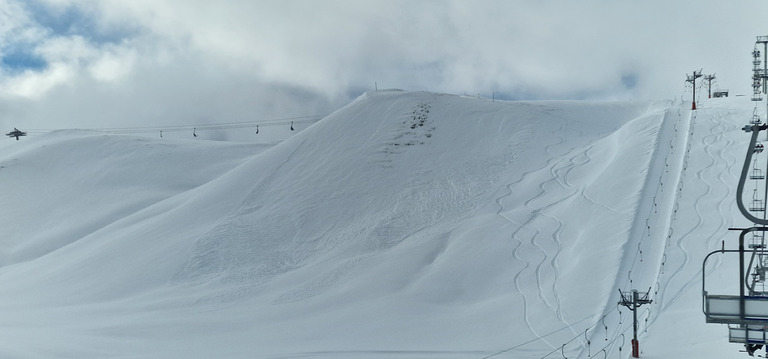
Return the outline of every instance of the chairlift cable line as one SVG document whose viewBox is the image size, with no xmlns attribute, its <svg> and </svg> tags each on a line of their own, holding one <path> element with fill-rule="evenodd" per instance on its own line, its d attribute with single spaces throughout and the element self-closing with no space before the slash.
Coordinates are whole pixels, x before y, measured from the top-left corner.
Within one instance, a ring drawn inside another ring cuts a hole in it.
<svg viewBox="0 0 768 359">
<path fill-rule="evenodd" d="M 624 336 L 626 332 L 633 328 L 628 326 L 624 331 L 617 333 L 615 337 L 600 350 L 604 350 L 610 347 L 616 343 L 619 338 L 622 338 L 623 341 L 621 346 L 619 347 L 621 352 L 621 348 L 625 345 L 625 340 Z M 550 352 L 540 358 L 540 359 L 544 359 L 557 352 L 562 350 L 561 348 L 577 339 L 581 337 L 582 334 L 578 334 L 578 335 L 562 345 L 562 346 L 556 348 Z M 486 357 L 485 359 L 490 357 Z M 494 354 L 497 355 L 499 354 Z"/>
<path fill-rule="evenodd" d="M 290 125 L 291 121 L 297 124 L 302 124 L 315 123 L 328 115 L 313 115 L 270 119 L 266 120 L 258 120 L 200 124 L 142 126 L 130 127 L 102 127 L 80 128 L 71 128 L 81 130 L 90 130 L 99 131 L 116 134 L 143 133 L 149 133 L 159 131 L 169 132 L 192 131 L 195 129 L 202 131 L 209 130 L 220 130 L 261 127 L 278 126 Z M 67 129 L 65 128 L 40 128 L 27 130 L 28 133 L 48 133 L 54 131 Z"/>
<path fill-rule="evenodd" d="M 127 127 L 119 128 L 94 128 L 94 130 L 99 130 L 111 132 L 149 131 L 163 130 L 166 131 L 175 131 L 190 130 L 194 128 L 205 130 L 220 129 L 229 129 L 246 128 L 259 126 L 277 126 L 289 124 L 292 122 L 299 123 L 311 123 L 319 121 L 324 116 L 301 116 L 303 117 L 285 118 L 262 121 L 247 121 L 223 123 L 198 124 L 184 125 L 158 126 Z"/>
<path fill-rule="evenodd" d="M 584 318 L 567 326 L 534 338 L 528 341 L 481 358 L 482 359 L 488 359 L 508 352 L 547 337 L 556 333 L 562 331 L 587 320 L 589 317 Z M 610 313 L 601 316 L 601 318 L 586 328 L 587 331 L 599 326 L 603 327 L 606 335 L 605 341 L 608 343 L 603 347 L 603 350 L 613 344 L 618 337 L 618 333 L 609 343 L 608 341 L 608 327 L 604 320 Z M 575 340 L 580 338 L 583 334 L 581 332 L 563 344 L 541 358 L 543 359 L 561 349 L 561 347 L 571 343 Z M 618 311 L 620 317 L 621 316 L 621 312 L 617 304 L 617 306 L 614 310 Z M 619 323 L 619 329 L 621 326 L 621 320 Z M 631 328 L 628 328 L 623 331 L 625 332 Z"/>
<path fill-rule="evenodd" d="M 508 352 L 526 345 L 543 339 L 549 336 L 564 330 L 570 328 L 574 325 L 576 325 L 589 319 L 590 315 L 576 322 L 561 328 L 540 336 L 538 336 L 530 340 L 512 347 L 503 350 L 482 358 L 483 359 L 488 359 Z M 581 333 L 575 337 L 564 344 L 563 346 L 572 342 L 576 339 L 581 338 Z M 591 326 L 588 329 L 593 327 L 598 323 L 596 323 Z M 559 350 L 560 348 L 559 346 L 555 351 Z M 553 352 L 549 354 L 555 353 Z"/>
</svg>

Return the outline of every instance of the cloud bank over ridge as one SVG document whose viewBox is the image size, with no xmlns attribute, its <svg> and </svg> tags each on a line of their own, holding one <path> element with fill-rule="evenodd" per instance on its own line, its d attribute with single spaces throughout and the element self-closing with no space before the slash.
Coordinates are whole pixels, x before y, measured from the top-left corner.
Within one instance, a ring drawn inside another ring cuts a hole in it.
<svg viewBox="0 0 768 359">
<path fill-rule="evenodd" d="M 645 2 L 590 0 L 576 3 L 564 1 L 376 1 L 278 1 L 84 0 L 1 0 L 0 11 L 0 123 L 39 128 L 99 127 L 239 121 L 322 114 L 337 108 L 359 94 L 375 87 L 486 95 L 493 93 L 503 99 L 620 99 L 681 97 L 686 73 L 703 67 L 705 73 L 717 73 L 718 86 L 749 94 L 750 54 L 756 36 L 768 33 L 759 16 L 767 12 L 768 3 L 742 0 L 725 3 L 710 1 Z"/>
</svg>

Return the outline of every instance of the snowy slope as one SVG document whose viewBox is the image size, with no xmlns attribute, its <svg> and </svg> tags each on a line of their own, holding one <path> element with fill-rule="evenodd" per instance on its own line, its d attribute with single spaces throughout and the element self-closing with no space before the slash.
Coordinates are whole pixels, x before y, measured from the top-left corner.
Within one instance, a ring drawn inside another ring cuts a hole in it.
<svg viewBox="0 0 768 359">
<path fill-rule="evenodd" d="M 0 163 L 3 238 L 0 275 L 0 310 L 4 319 L 0 357 L 135 357 L 378 358 L 591 357 L 603 349 L 606 356 L 628 355 L 631 330 L 628 311 L 617 309 L 618 290 L 654 288 L 655 304 L 644 311 L 643 353 L 665 358 L 670 334 L 683 335 L 676 343 L 710 342 L 706 352 L 733 353 L 724 327 L 704 325 L 699 306 L 700 261 L 736 220 L 733 192 L 741 154 L 733 144 L 748 140 L 738 134 L 744 113 L 751 112 L 748 101 L 707 102 L 697 114 L 675 103 L 503 102 L 428 93 L 381 91 L 368 94 L 275 146 L 108 135 L 90 132 L 64 131 L 2 144 Z M 684 344 L 674 357 L 685 357 L 692 352 Z"/>
<path fill-rule="evenodd" d="M 736 204 L 736 188 L 749 142 L 749 135 L 740 130 L 752 117 L 754 104 L 744 98 L 711 100 L 693 114 L 690 139 L 689 158 L 683 171 L 684 187 L 680 193 L 678 211 L 672 224 L 665 254 L 666 266 L 656 285 L 658 292 L 650 319 L 643 352 L 650 358 L 687 357 L 739 357 L 738 351 L 743 349 L 742 345 L 728 343 L 728 331 L 725 325 L 704 324 L 701 306 L 702 262 L 707 253 L 722 248 L 737 249 L 739 231 L 727 231 L 731 227 L 748 227 L 752 225 L 738 211 Z M 714 265 L 708 269 L 707 288 L 714 294 L 738 295 L 738 256 L 715 256 L 709 263 Z M 765 163 L 765 155 L 758 155 L 760 163 Z M 751 189 L 743 197 L 751 200 Z"/>
</svg>

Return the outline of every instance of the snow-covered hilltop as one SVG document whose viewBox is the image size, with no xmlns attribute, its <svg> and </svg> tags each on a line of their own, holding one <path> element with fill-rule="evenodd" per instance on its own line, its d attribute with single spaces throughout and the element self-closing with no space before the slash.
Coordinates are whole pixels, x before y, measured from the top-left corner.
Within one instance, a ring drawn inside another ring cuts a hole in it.
<svg viewBox="0 0 768 359">
<path fill-rule="evenodd" d="M 629 355 L 632 314 L 616 306 L 619 290 L 652 288 L 654 304 L 643 307 L 641 347 L 645 357 L 701 357 L 700 353 L 734 353 L 739 347 L 728 343 L 725 327 L 706 325 L 700 311 L 700 272 L 703 255 L 727 238 L 726 228 L 740 221 L 734 206 L 736 179 L 747 138 L 738 131 L 753 111 L 747 98 L 721 99 L 700 103 L 699 111 L 691 112 L 685 103 L 504 102 L 420 92 L 373 91 L 275 146 L 111 135 L 80 131 L 61 131 L 0 144 L 0 228 L 5 228 L 0 253 L 0 357 L 292 358 L 509 358 L 580 357 Z"/>
</svg>

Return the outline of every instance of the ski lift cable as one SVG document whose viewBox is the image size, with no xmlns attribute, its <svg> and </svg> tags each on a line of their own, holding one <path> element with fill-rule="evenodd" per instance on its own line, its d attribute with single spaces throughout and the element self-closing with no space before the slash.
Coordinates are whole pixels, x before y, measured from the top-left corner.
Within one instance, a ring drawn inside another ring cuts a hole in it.
<svg viewBox="0 0 768 359">
<path fill-rule="evenodd" d="M 259 120 L 201 124 L 177 125 L 140 126 L 132 127 L 107 127 L 79 128 L 85 130 L 93 130 L 116 134 L 145 133 L 160 131 L 168 132 L 191 131 L 196 128 L 198 131 L 249 128 L 260 126 L 263 127 L 289 125 L 292 121 L 296 124 L 302 124 L 315 123 L 328 115 L 312 115 L 310 116 L 304 116 L 280 118 L 265 120 Z M 29 133 L 41 134 L 63 129 L 61 128 L 39 128 L 26 130 Z"/>
<path fill-rule="evenodd" d="M 153 126 L 124 127 L 112 128 L 92 128 L 96 130 L 132 130 L 136 129 L 145 130 L 176 129 L 174 128 L 186 129 L 190 129 L 194 127 L 201 128 L 211 128 L 224 127 L 228 128 L 251 127 L 258 125 L 264 126 L 285 124 L 291 121 L 296 121 L 302 123 L 306 123 L 315 122 L 328 115 L 313 115 L 309 116 L 304 116 L 280 118 L 265 120 L 256 120 L 231 122 L 215 123 L 201 124 L 179 125 Z"/>
<path fill-rule="evenodd" d="M 637 244 L 637 249 L 632 260 L 629 270 L 628 276 L 624 284 L 625 287 L 633 282 L 631 276 L 632 270 L 636 269 L 636 265 L 638 261 L 641 263 L 643 262 L 643 253 L 642 249 L 643 239 L 646 235 L 650 237 L 652 228 L 650 221 L 656 212 L 654 209 L 657 205 L 655 195 L 653 199 L 654 208 L 651 208 L 646 219 L 646 225 L 642 232 L 644 232 Z M 664 173 L 659 178 L 659 182 L 656 189 L 657 196 L 663 189 Z M 665 166 L 668 166 L 668 156 L 665 160 Z M 692 118 L 692 122 L 695 118 L 695 112 Z M 673 147 L 670 140 L 671 149 Z M 684 157 L 688 156 L 687 152 Z M 674 202 L 677 206 L 677 201 Z M 670 225 L 670 232 L 672 229 Z M 680 193 L 677 194 L 679 197 Z"/>
<path fill-rule="evenodd" d="M 607 349 L 615 344 L 621 337 L 623 341 L 622 348 L 625 343 L 625 333 L 633 328 L 629 325 L 623 332 L 617 333 L 615 337 L 601 349 L 597 352 Z M 540 358 L 540 359 L 544 359 L 559 351 L 562 352 L 565 345 L 569 344 L 583 335 L 580 333 L 575 337 L 561 346 L 556 348 L 550 352 Z"/>
<path fill-rule="evenodd" d="M 94 129 L 113 133 L 140 132 L 152 132 L 160 130 L 171 132 L 178 131 L 189 131 L 195 128 L 198 130 L 216 130 L 229 129 L 250 128 L 258 126 L 266 127 L 271 126 L 282 126 L 290 124 L 291 122 L 300 123 L 313 123 L 318 121 L 321 119 L 313 116 L 313 118 L 301 120 L 290 120 L 268 121 L 258 121 L 231 123 L 209 124 L 187 125 L 165 126 L 131 127 L 133 128 L 98 128 Z"/>
<path fill-rule="evenodd" d="M 579 324 L 589 319 L 591 317 L 589 316 L 569 325 L 540 336 L 534 338 L 530 340 L 525 342 L 484 357 L 481 359 L 488 359 L 508 352 L 526 345 L 543 339 L 547 337 L 562 331 L 570 328 L 574 325 Z M 581 337 L 581 333 L 579 335 L 562 345 L 565 345 Z M 589 327 L 590 329 L 596 325 L 593 325 Z M 556 351 L 560 349 L 560 347 L 558 347 Z"/>
<path fill-rule="evenodd" d="M 567 326 L 541 336 L 532 339 L 528 341 L 500 351 L 482 358 L 483 359 L 488 359 L 508 352 L 526 345 L 543 339 L 558 332 L 562 331 L 587 320 L 589 317 L 585 318 Z M 613 345 L 620 335 L 630 329 L 630 327 L 626 328 L 623 332 L 616 333 L 616 336 L 609 343 L 608 340 L 608 325 L 604 322 L 608 314 L 604 314 L 590 326 L 586 328 L 585 333 L 600 326 L 604 328 L 606 336 L 605 341 L 608 343 L 600 350 L 604 350 Z M 582 337 L 584 333 L 578 332 L 581 334 L 578 334 L 557 348 L 545 355 L 542 359 L 552 355 L 563 347 Z M 617 307 L 613 310 L 617 310 L 620 316 L 622 315 L 617 303 Z M 590 345 L 589 341 L 587 338 L 588 345 Z M 621 327 L 621 320 L 619 324 Z"/>
<path fill-rule="evenodd" d="M 603 314 L 600 319 L 596 321 L 585 330 L 585 334 L 590 330 L 594 329 L 600 326 L 604 328 L 605 333 L 606 337 L 605 340 L 607 344 L 601 349 L 604 350 L 614 344 L 618 338 L 620 334 L 624 333 L 631 328 L 627 327 L 623 332 L 616 333 L 613 339 L 608 343 L 608 326 L 605 322 L 605 318 L 609 315 L 607 314 Z M 547 357 L 555 353 L 559 349 L 571 343 L 577 339 L 580 339 L 582 334 L 578 334 L 572 338 L 568 341 L 564 343 L 561 347 L 556 348 L 552 351 L 545 355 L 542 359 Z M 587 348 L 591 353 L 591 343 L 587 337 Z M 622 313 L 617 304 L 615 309 L 618 313 L 620 319 Z M 619 329 L 621 326 L 621 319 L 619 322 Z M 579 323 L 577 321 L 574 325 Z M 546 335 L 553 334 L 551 333 Z"/>
</svg>

